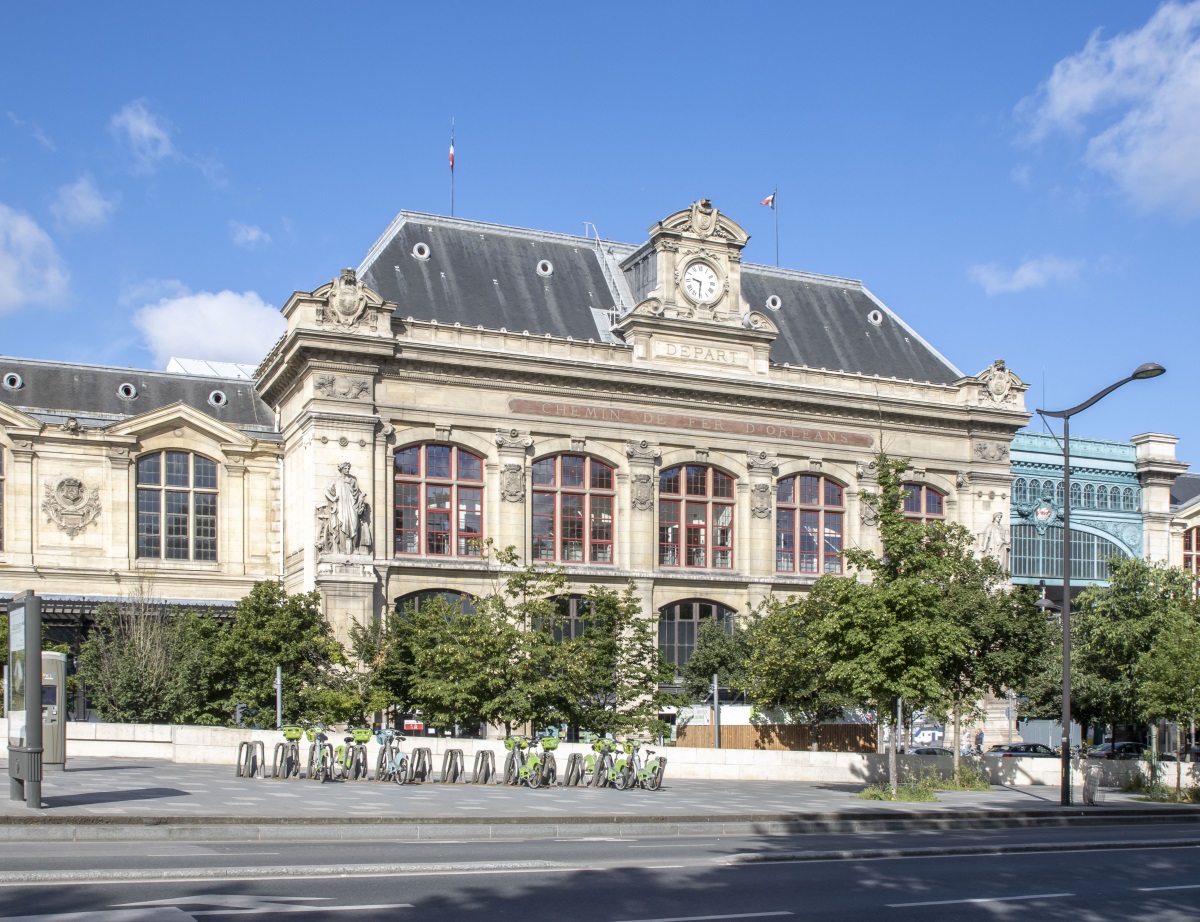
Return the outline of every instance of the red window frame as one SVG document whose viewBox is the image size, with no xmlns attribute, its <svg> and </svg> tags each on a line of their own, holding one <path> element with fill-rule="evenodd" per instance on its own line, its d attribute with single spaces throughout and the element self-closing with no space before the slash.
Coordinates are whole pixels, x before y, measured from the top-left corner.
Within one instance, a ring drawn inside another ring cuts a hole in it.
<svg viewBox="0 0 1200 922">
<path fill-rule="evenodd" d="M 817 575 L 821 573 L 843 573 L 841 551 L 844 546 L 845 501 L 844 486 L 830 478 L 811 474 L 797 474 L 778 479 L 776 493 L 776 571 Z"/>
<path fill-rule="evenodd" d="M 910 483 L 904 485 L 905 496 L 903 500 L 904 518 L 915 521 L 943 520 L 945 516 L 945 508 L 946 494 L 930 486 Z"/>
<path fill-rule="evenodd" d="M 659 565 L 670 567 L 732 569 L 734 558 L 734 532 L 735 510 L 733 477 L 714 467 L 697 464 L 685 464 L 662 470 L 659 477 Z"/>
<path fill-rule="evenodd" d="M 615 471 L 610 465 L 589 455 L 566 453 L 536 459 L 533 466 L 532 536 L 531 560 L 582 565 L 614 565 Z"/>
<path fill-rule="evenodd" d="M 393 556 L 420 556 L 477 558 L 482 555 L 484 524 L 483 457 L 457 446 L 441 443 L 424 443 L 398 448 L 393 457 L 394 484 L 393 509 Z"/>
</svg>

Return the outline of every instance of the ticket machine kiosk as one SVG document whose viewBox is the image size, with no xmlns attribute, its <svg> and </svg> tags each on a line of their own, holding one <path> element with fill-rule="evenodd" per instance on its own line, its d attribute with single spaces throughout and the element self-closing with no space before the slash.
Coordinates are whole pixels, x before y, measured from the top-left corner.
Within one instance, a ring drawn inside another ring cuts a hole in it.
<svg viewBox="0 0 1200 922">
<path fill-rule="evenodd" d="M 65 770 L 65 725 L 67 713 L 66 678 L 67 669 L 66 654 L 42 651 L 41 701 L 43 734 L 43 768 L 53 770 Z"/>
</svg>

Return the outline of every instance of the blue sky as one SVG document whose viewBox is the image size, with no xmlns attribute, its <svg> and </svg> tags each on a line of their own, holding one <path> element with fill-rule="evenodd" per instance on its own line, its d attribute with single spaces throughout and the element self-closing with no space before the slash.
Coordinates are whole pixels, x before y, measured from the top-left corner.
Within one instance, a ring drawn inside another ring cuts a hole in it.
<svg viewBox="0 0 1200 922">
<path fill-rule="evenodd" d="M 1126 2 L 1040 4 L 750 3 L 162 4 L 6 4 L 0 11 L 0 206 L 0 354 L 158 368 L 172 355 L 256 362 L 281 329 L 276 310 L 293 290 L 314 288 L 360 260 L 400 209 L 449 212 L 448 134 L 456 119 L 458 216 L 571 233 L 592 221 L 604 237 L 640 243 L 652 222 L 705 196 L 750 231 L 749 261 L 774 262 L 774 215 L 758 202 L 778 185 L 782 265 L 861 280 L 967 374 L 1001 356 L 1031 387 L 1030 406 L 1068 407 L 1151 359 L 1167 366 L 1168 376 L 1124 387 L 1075 421 L 1074 433 L 1114 439 L 1153 429 L 1178 434 L 1180 459 L 1200 463 L 1200 417 L 1194 408 L 1200 229 L 1200 5 Z"/>
</svg>

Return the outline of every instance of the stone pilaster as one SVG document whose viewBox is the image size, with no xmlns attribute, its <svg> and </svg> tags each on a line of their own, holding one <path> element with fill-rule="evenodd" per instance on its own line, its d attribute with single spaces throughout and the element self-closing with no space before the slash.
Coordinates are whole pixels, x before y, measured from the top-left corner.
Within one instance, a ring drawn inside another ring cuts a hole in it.
<svg viewBox="0 0 1200 922">
<path fill-rule="evenodd" d="M 1144 540 L 1143 553 L 1154 562 L 1172 560 L 1170 490 L 1177 476 L 1187 470 L 1187 465 L 1176 460 L 1175 447 L 1178 441 L 1177 437 L 1160 433 L 1142 433 L 1131 439 L 1137 450 L 1136 470 L 1142 489 L 1142 509 Z"/>
<path fill-rule="evenodd" d="M 531 552 L 529 537 L 529 513 L 528 496 L 531 483 L 531 471 L 526 462 L 534 441 L 530 434 L 513 428 L 497 430 L 495 437 L 498 460 L 498 481 L 497 486 L 499 502 L 497 508 L 494 534 L 497 545 L 502 548 L 511 545 L 519 549 L 523 560 L 527 561 Z"/>
<path fill-rule="evenodd" d="M 646 571 L 653 570 L 657 564 L 657 512 L 655 500 L 656 462 L 661 456 L 661 449 L 644 439 L 639 441 L 629 441 L 626 446 L 626 455 L 629 459 L 630 495 L 629 507 L 621 511 L 629 522 L 628 531 L 631 539 L 628 564 L 631 569 Z"/>
<path fill-rule="evenodd" d="M 779 462 L 767 450 L 750 450 L 747 454 L 747 495 L 739 497 L 739 507 L 745 509 L 746 526 L 743 532 L 744 538 L 739 556 L 742 563 L 741 571 L 750 576 L 771 576 L 775 571 L 775 508 L 776 490 L 775 475 Z"/>
</svg>

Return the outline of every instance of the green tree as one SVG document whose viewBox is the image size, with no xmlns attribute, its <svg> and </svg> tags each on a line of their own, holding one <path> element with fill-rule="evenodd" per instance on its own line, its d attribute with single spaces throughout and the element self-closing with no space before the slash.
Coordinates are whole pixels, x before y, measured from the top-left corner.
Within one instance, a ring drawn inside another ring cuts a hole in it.
<svg viewBox="0 0 1200 922">
<path fill-rule="evenodd" d="M 683 691 L 693 701 L 703 700 L 711 693 L 712 677 L 716 673 L 723 686 L 737 692 L 746 691 L 749 679 L 748 672 L 752 655 L 753 635 L 758 621 L 753 615 L 747 621 L 734 621 L 728 631 L 722 621 L 712 619 L 703 621 L 697 631 L 694 651 L 682 669 Z"/>
<path fill-rule="evenodd" d="M 276 702 L 275 685 L 276 666 L 282 667 L 284 722 L 319 721 L 333 723 L 361 714 L 362 706 L 347 668 L 345 651 L 335 639 L 323 615 L 319 592 L 289 595 L 276 580 L 255 583 L 249 594 L 237 602 L 233 622 L 218 646 L 219 674 L 217 710 L 228 721 L 239 703 L 255 709 L 267 723 L 273 723 Z"/>
<path fill-rule="evenodd" d="M 586 595 L 587 623 L 582 636 L 562 641 L 554 655 L 561 668 L 558 686 L 560 707 L 566 722 L 584 731 L 614 735 L 636 733 L 663 735 L 668 727 L 658 717 L 663 707 L 685 703 L 684 697 L 664 692 L 660 687 L 674 679 L 674 667 L 665 661 L 658 648 L 656 623 L 644 614 L 631 584 L 619 593 L 608 587 L 592 586 Z"/>
<path fill-rule="evenodd" d="M 879 492 L 863 491 L 863 500 L 877 511 L 882 549 L 880 554 L 859 548 L 843 552 L 852 569 L 873 575 L 872 583 L 860 583 L 851 577 L 822 577 L 813 591 L 807 623 L 815 633 L 814 640 L 829 658 L 829 679 L 859 701 L 877 707 L 881 721 L 898 734 L 895 717 L 897 701 L 902 698 L 911 709 L 933 706 L 945 698 L 947 667 L 954 658 L 966 656 L 970 646 L 969 630 L 950 616 L 943 604 L 947 585 L 953 582 L 969 551 L 970 535 L 954 523 L 909 521 L 903 513 L 905 459 L 893 459 L 881 452 L 876 459 Z M 897 789 L 895 746 L 889 746 L 889 779 L 894 795 Z"/>
<path fill-rule="evenodd" d="M 845 707 L 852 704 L 850 697 L 830 676 L 828 652 L 810 623 L 813 613 L 823 611 L 832 592 L 839 601 L 843 582 L 831 578 L 818 581 L 808 597 L 791 597 L 785 602 L 771 602 L 752 634 L 746 680 L 747 695 L 755 705 L 783 710 L 793 719 L 813 725 L 840 717 Z"/>
<path fill-rule="evenodd" d="M 1137 722 L 1145 711 L 1139 667 L 1163 631 L 1179 623 L 1180 617 L 1196 610 L 1191 579 L 1181 570 L 1135 558 L 1110 561 L 1109 586 L 1087 588 L 1075 602 L 1072 615 L 1072 709 L 1079 723 L 1102 722 L 1112 725 Z"/>
<path fill-rule="evenodd" d="M 1181 727 L 1194 721 L 1200 687 L 1200 627 L 1195 604 L 1171 607 L 1164 617 L 1151 648 L 1139 657 L 1136 670 L 1141 716 L 1147 721 L 1169 720 Z M 1180 760 L 1183 755 L 1179 751 L 1176 763 L 1176 794 L 1178 799 L 1181 782 Z"/>
<path fill-rule="evenodd" d="M 78 675 L 86 685 L 89 701 L 104 719 L 118 722 L 214 724 L 220 721 L 212 706 L 213 688 L 219 664 L 217 654 L 226 626 L 215 617 L 188 610 L 169 610 L 165 607 L 137 600 L 97 607 L 94 629 L 81 646 L 77 662 Z"/>
</svg>

